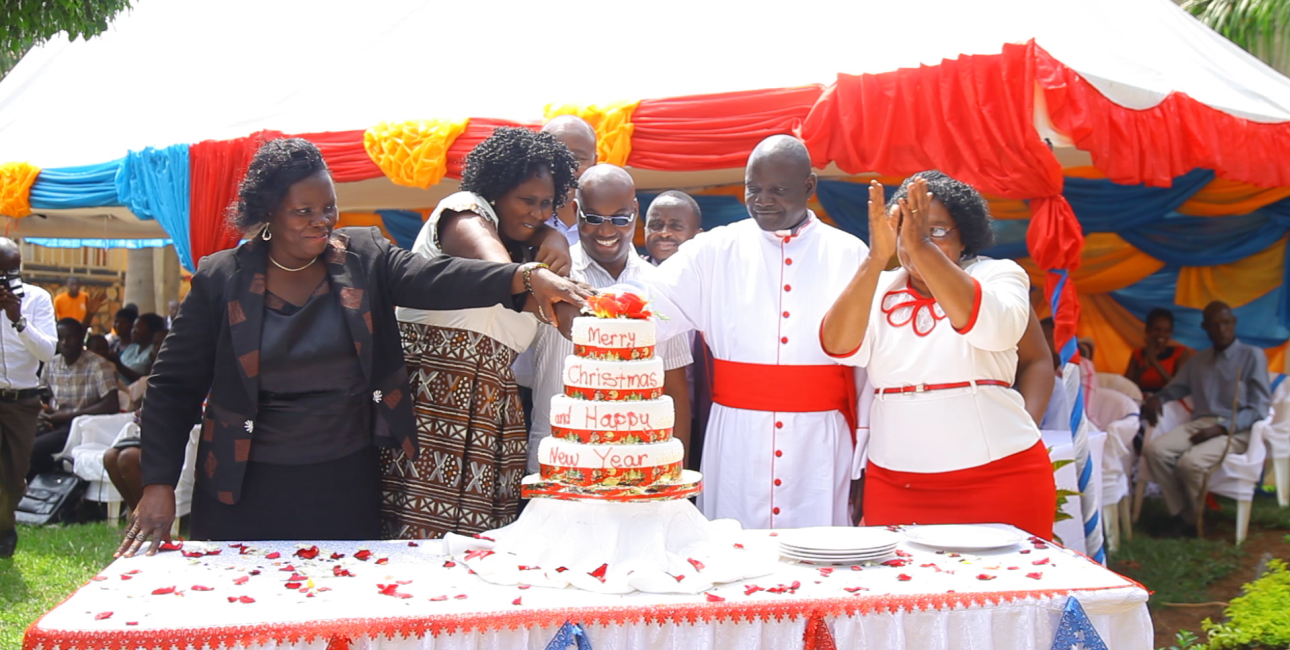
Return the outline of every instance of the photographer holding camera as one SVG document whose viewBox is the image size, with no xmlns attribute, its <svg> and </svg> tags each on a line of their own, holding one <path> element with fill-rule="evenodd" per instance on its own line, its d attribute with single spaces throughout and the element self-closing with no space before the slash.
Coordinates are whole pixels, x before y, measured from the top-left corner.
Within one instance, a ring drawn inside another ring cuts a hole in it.
<svg viewBox="0 0 1290 650">
<path fill-rule="evenodd" d="M 57 341 L 52 300 L 48 291 L 35 286 L 23 284 L 20 273 L 22 259 L 20 248 L 12 239 L 0 237 L 0 308 L 5 314 L 0 319 L 0 558 L 12 557 L 17 544 L 14 512 L 24 493 L 41 404 L 37 372 L 40 364 L 49 361 L 54 355 Z"/>
</svg>

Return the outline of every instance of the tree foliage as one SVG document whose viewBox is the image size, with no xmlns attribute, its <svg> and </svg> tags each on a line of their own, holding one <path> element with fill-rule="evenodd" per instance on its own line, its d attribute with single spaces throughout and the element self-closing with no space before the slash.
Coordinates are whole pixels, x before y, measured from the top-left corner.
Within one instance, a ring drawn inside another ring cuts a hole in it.
<svg viewBox="0 0 1290 650">
<path fill-rule="evenodd" d="M 1290 0 L 1187 0 L 1181 5 L 1205 24 L 1236 44 L 1284 73 L 1290 66 Z"/>
<path fill-rule="evenodd" d="M 130 0 L 2 0 L 0 4 L 0 79 L 10 70 L 31 47 L 42 43 L 61 32 L 66 32 L 71 40 L 80 37 L 90 38 L 106 31 L 110 22 L 119 12 L 130 7 Z"/>
</svg>

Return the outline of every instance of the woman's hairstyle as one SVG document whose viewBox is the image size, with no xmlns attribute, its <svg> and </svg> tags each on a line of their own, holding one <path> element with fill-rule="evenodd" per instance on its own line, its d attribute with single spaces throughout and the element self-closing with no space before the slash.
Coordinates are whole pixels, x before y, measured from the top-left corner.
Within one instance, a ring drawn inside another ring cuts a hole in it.
<svg viewBox="0 0 1290 650">
<path fill-rule="evenodd" d="M 131 307 L 124 307 L 116 311 L 114 316 L 114 320 L 124 317 L 132 321 L 138 317 L 138 313 L 137 310 Z"/>
<path fill-rule="evenodd" d="M 571 191 L 577 187 L 576 178 L 578 162 L 570 150 L 552 135 L 519 127 L 501 127 L 467 154 L 460 189 L 480 195 L 487 201 L 494 202 L 520 184 L 532 177 L 539 169 L 546 168 L 552 174 L 555 193 L 554 208 L 563 206 Z"/>
<path fill-rule="evenodd" d="M 156 313 L 146 313 L 139 316 L 138 320 L 143 321 L 153 334 L 167 330 L 165 319 Z"/>
<path fill-rule="evenodd" d="M 1170 310 L 1158 307 L 1150 310 L 1145 321 L 1145 325 L 1149 327 L 1158 319 L 1166 319 L 1171 327 L 1175 325 L 1175 316 Z"/>
<path fill-rule="evenodd" d="M 907 197 L 911 185 L 916 178 L 923 178 L 927 183 L 929 192 L 946 207 L 958 231 L 964 248 L 962 258 L 971 258 L 994 245 L 994 234 L 987 202 L 976 189 L 937 170 L 929 170 L 912 175 L 901 184 L 887 205 L 896 205 L 899 199 Z"/>
<path fill-rule="evenodd" d="M 271 140 L 262 145 L 255 154 L 239 187 L 238 200 L 229 217 L 233 226 L 244 233 L 266 222 L 270 213 L 279 207 L 291 185 L 320 172 L 330 173 L 319 149 L 313 144 L 301 138 Z"/>
</svg>

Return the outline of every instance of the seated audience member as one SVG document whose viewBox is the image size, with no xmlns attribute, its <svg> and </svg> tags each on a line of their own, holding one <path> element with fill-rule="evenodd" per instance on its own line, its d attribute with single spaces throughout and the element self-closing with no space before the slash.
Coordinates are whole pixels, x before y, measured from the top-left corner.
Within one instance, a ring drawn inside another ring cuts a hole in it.
<svg viewBox="0 0 1290 650">
<path fill-rule="evenodd" d="M 139 316 L 130 332 L 130 344 L 123 349 L 116 360 L 116 366 L 122 380 L 128 384 L 150 375 L 159 345 L 154 341 L 156 333 L 166 331 L 164 318 L 154 313 L 147 313 Z"/>
<path fill-rule="evenodd" d="M 57 466 L 53 456 L 61 452 L 66 443 L 73 419 L 82 415 L 116 413 L 120 407 L 113 375 L 98 356 L 83 349 L 84 328 L 81 322 L 73 318 L 65 318 L 57 323 L 58 352 L 43 368 L 40 382 L 51 390 L 52 398 L 39 416 L 39 432 L 33 446 L 30 476 L 53 470 Z"/>
<path fill-rule="evenodd" d="M 113 322 L 113 330 L 105 337 L 113 355 L 119 355 L 131 342 L 130 333 L 138 316 L 138 311 L 129 305 L 116 311 Z"/>
<path fill-rule="evenodd" d="M 1040 321 L 1052 358 L 1052 362 L 1056 379 L 1053 384 L 1052 393 L 1040 425 L 1041 430 L 1070 431 L 1071 408 L 1063 379 L 1063 367 L 1055 343 L 1055 325 L 1052 318 L 1044 318 Z"/>
<path fill-rule="evenodd" d="M 1095 344 L 1091 338 L 1081 338 L 1078 342 L 1078 347 L 1080 354 L 1080 363 L 1081 381 L 1083 385 L 1085 404 L 1091 404 L 1097 394 L 1099 387 L 1094 359 Z"/>
<path fill-rule="evenodd" d="M 87 337 L 85 346 L 87 350 L 107 360 L 112 354 L 111 346 L 106 337 L 100 334 L 94 334 Z"/>
<path fill-rule="evenodd" d="M 133 513 L 143 495 L 143 483 L 141 465 L 141 439 L 137 434 L 120 440 L 110 449 L 105 452 L 103 459 L 104 468 L 116 489 L 120 493 L 125 504 L 127 513 Z"/>
<path fill-rule="evenodd" d="M 1133 352 L 1125 376 L 1139 386 L 1145 396 L 1149 396 L 1165 387 L 1193 355 L 1192 351 L 1184 346 L 1171 344 L 1174 326 L 1174 315 L 1168 309 L 1156 308 L 1150 311 L 1146 320 L 1145 346 Z"/>
<path fill-rule="evenodd" d="M 1267 415 L 1270 399 L 1270 390 L 1266 356 L 1263 350 L 1237 341 L 1236 318 L 1227 304 L 1215 301 L 1205 308 L 1202 326 L 1214 346 L 1196 354 L 1188 363 L 1180 368 L 1171 381 L 1142 405 L 1142 417 L 1150 426 L 1157 423 L 1164 403 L 1190 396 L 1195 400 L 1191 420 L 1146 442 L 1142 453 L 1154 479 L 1160 486 L 1170 514 L 1179 517 L 1168 532 L 1176 534 L 1187 532 L 1193 524 L 1204 474 L 1222 460 L 1229 434 L 1233 436 L 1228 454 L 1240 454 L 1246 452 L 1253 424 Z M 1232 412 L 1234 397 L 1238 406 L 1236 412 Z"/>
</svg>

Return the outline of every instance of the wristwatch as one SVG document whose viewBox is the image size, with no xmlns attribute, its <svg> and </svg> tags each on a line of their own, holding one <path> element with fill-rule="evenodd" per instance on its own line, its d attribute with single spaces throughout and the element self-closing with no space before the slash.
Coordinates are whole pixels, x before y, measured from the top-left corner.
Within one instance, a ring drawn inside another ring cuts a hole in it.
<svg viewBox="0 0 1290 650">
<path fill-rule="evenodd" d="M 25 316 L 21 316 L 18 320 L 12 323 L 13 328 L 19 333 L 25 330 L 27 326 L 27 320 Z"/>
<path fill-rule="evenodd" d="M 521 265 L 520 269 L 522 273 L 525 288 L 528 293 L 532 294 L 531 275 L 534 270 L 541 268 L 546 269 L 550 268 L 548 264 L 539 262 L 531 262 Z"/>
</svg>

